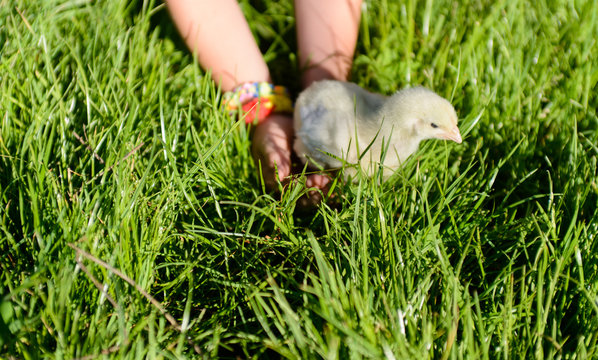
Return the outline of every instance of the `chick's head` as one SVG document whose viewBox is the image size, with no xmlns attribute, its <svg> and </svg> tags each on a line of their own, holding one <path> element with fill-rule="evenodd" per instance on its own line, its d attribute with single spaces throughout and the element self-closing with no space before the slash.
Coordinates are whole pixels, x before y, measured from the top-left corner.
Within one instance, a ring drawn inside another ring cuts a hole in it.
<svg viewBox="0 0 598 360">
<path fill-rule="evenodd" d="M 458 126 L 458 118 L 454 108 L 448 101 L 432 91 L 425 88 L 418 87 L 418 88 L 405 89 L 394 95 L 403 117 L 408 123 L 408 126 L 414 136 L 420 139 L 438 139 L 451 140 L 461 144 L 462 138 Z"/>
</svg>

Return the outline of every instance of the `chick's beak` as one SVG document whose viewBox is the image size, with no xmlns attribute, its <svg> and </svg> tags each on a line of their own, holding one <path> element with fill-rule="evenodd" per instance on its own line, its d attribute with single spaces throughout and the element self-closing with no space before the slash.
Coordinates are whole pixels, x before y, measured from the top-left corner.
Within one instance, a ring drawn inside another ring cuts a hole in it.
<svg viewBox="0 0 598 360">
<path fill-rule="evenodd" d="M 444 135 L 445 139 L 454 141 L 457 143 L 462 143 L 462 138 L 459 130 L 457 126 L 454 126 L 451 130 L 447 131 Z"/>
</svg>

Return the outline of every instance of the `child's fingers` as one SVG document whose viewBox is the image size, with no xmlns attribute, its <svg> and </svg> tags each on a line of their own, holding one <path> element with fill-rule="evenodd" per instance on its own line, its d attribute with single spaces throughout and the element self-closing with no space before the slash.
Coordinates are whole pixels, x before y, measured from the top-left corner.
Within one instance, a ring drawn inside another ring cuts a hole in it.
<svg viewBox="0 0 598 360">
<path fill-rule="evenodd" d="M 317 188 L 321 190 L 324 190 L 330 182 L 331 180 L 327 175 L 321 174 L 312 174 L 306 176 L 306 186 L 309 187 L 313 187 Z"/>
</svg>

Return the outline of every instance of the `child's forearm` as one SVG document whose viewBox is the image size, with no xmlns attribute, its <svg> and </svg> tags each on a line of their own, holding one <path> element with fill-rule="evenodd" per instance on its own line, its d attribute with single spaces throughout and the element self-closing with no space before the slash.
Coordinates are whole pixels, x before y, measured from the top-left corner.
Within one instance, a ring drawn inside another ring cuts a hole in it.
<svg viewBox="0 0 598 360">
<path fill-rule="evenodd" d="M 295 7 L 299 53 L 300 65 L 304 71 L 302 77 L 302 83 L 305 88 L 314 81 L 329 78 L 329 79 L 346 80 L 352 63 L 352 59 L 355 49 L 358 34 L 361 11 L 361 0 L 295 0 Z"/>
<path fill-rule="evenodd" d="M 236 1 L 232 0 L 166 0 L 171 15 L 180 33 L 187 45 L 198 58 L 199 62 L 203 68 L 212 72 L 213 79 L 220 84 L 224 91 L 231 90 L 240 83 L 251 81 L 271 81 L 268 69 L 257 46 L 246 21 Z"/>
</svg>

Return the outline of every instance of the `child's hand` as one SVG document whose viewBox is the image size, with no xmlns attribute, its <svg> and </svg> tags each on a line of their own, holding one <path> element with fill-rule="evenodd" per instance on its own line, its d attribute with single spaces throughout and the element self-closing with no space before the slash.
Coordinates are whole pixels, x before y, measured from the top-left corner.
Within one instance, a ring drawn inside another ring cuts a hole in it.
<svg viewBox="0 0 598 360">
<path fill-rule="evenodd" d="M 283 183 L 287 177 L 291 174 L 291 160 L 293 133 L 293 124 L 292 119 L 289 115 L 274 113 L 256 127 L 252 141 L 252 154 L 258 168 L 261 164 L 263 179 L 268 189 L 275 189 L 278 180 Z M 278 174 L 275 173 L 278 169 Z"/>
<path fill-rule="evenodd" d="M 269 116 L 267 120 L 257 126 L 253 135 L 252 144 L 252 154 L 257 165 L 261 164 L 263 178 L 266 186 L 271 190 L 276 188 L 278 180 L 284 184 L 288 183 L 292 169 L 291 159 L 293 138 L 294 134 L 292 117 L 288 115 L 275 113 Z M 328 176 L 320 174 L 311 174 L 306 176 L 306 186 L 325 190 L 330 180 Z M 322 198 L 315 192 L 310 192 L 307 203 L 318 203 Z"/>
</svg>

